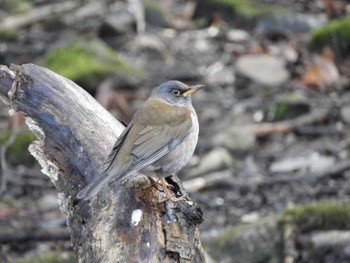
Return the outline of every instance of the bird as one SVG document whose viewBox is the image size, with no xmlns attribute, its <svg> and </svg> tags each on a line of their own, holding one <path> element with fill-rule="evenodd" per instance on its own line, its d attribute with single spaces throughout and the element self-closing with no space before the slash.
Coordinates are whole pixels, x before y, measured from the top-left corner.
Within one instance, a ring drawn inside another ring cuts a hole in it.
<svg viewBox="0 0 350 263">
<path fill-rule="evenodd" d="M 93 197 L 105 186 L 110 182 L 114 180 L 120 180 L 139 172 L 149 177 L 151 183 L 155 183 L 154 178 L 158 179 L 163 189 L 166 196 L 164 201 L 179 201 L 176 198 L 171 196 L 164 178 L 175 174 L 185 166 L 193 155 L 198 139 L 199 130 L 198 117 L 192 105 L 191 94 L 203 88 L 205 85 L 200 85 L 189 86 L 177 80 L 170 80 L 154 88 L 151 95 L 138 109 L 135 113 L 131 121 L 123 131 L 116 141 L 110 153 L 101 167 L 99 176 L 94 179 L 84 188 L 77 195 L 78 199 L 89 200 Z"/>
</svg>

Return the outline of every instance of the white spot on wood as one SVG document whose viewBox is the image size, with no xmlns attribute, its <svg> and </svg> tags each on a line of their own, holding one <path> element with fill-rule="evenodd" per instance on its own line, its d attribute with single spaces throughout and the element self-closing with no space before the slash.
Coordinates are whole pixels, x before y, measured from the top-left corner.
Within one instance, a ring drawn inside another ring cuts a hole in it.
<svg viewBox="0 0 350 263">
<path fill-rule="evenodd" d="M 42 172 L 50 178 L 53 183 L 57 182 L 59 168 L 58 170 L 58 168 L 54 163 L 47 159 L 47 158 L 43 151 L 43 142 L 41 141 L 34 141 L 29 147 L 29 151 L 39 163 L 42 168 Z"/>
<path fill-rule="evenodd" d="M 39 140 L 44 140 L 45 136 L 44 132 L 40 126 L 31 118 L 27 117 L 26 119 L 25 117 L 25 121 L 28 127 Z"/>
<path fill-rule="evenodd" d="M 191 201 L 187 201 L 188 204 L 192 206 L 194 203 Z"/>
<path fill-rule="evenodd" d="M 142 210 L 138 209 L 137 209 L 133 211 L 132 214 L 130 225 L 133 226 L 137 226 L 139 223 L 141 219 L 142 215 Z"/>
<path fill-rule="evenodd" d="M 10 108 L 9 111 L 9 115 L 12 116 L 16 113 L 16 112 L 17 111 L 12 108 Z"/>
</svg>

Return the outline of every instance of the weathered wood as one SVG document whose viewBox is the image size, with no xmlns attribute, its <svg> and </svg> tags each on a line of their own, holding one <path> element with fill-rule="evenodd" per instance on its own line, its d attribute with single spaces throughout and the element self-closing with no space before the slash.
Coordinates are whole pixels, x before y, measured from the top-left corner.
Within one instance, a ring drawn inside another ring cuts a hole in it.
<svg viewBox="0 0 350 263">
<path fill-rule="evenodd" d="M 43 168 L 43 172 L 51 178 L 57 190 L 61 209 L 66 216 L 75 252 L 80 262 L 205 262 L 199 236 L 198 226 L 202 220 L 202 212 L 197 205 L 189 201 L 176 204 L 159 204 L 157 201 L 163 194 L 154 188 L 129 187 L 130 183 L 113 182 L 89 202 L 78 200 L 76 195 L 97 173 L 99 167 L 123 128 L 124 127 L 103 108 L 87 93 L 74 83 L 46 69 L 30 64 L 19 66 L 0 66 L 0 96 L 11 108 L 24 114 L 29 127 L 38 138 L 30 147 L 30 151 L 37 159 Z M 131 224 L 132 212 L 138 209 L 143 212 L 139 224 Z M 143 175 L 135 176 L 133 184 L 147 181 Z M 181 184 L 174 178 L 174 188 L 183 191 Z M 178 220 L 169 223 L 169 218 Z"/>
</svg>

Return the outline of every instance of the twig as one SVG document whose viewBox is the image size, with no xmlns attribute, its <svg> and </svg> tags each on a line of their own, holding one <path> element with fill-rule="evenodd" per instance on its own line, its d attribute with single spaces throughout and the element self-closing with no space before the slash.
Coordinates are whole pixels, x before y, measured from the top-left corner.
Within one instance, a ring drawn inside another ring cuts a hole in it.
<svg viewBox="0 0 350 263">
<path fill-rule="evenodd" d="M 27 26 L 40 21 L 48 17 L 61 12 L 71 11 L 73 9 L 79 6 L 79 1 L 69 1 L 64 3 L 54 4 L 37 8 L 27 13 L 20 15 L 11 16 L 4 19 L 0 24 L 0 28 L 19 28 Z"/>
<path fill-rule="evenodd" d="M 23 129 L 18 129 L 20 130 L 14 130 L 10 137 L 9 138 L 0 148 L 0 169 L 1 173 L 0 184 L 0 197 L 6 189 L 7 182 L 7 178 L 9 173 L 12 173 L 11 169 L 8 167 L 6 159 L 6 152 L 9 146 L 14 142 L 18 135 L 24 131 Z"/>
</svg>

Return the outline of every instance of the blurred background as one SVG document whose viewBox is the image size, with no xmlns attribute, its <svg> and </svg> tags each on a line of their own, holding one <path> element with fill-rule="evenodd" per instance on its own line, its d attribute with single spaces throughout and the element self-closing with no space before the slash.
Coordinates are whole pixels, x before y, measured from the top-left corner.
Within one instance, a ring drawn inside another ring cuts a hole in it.
<svg viewBox="0 0 350 263">
<path fill-rule="evenodd" d="M 56 0 L 0 0 L 0 65 L 33 63 L 46 67 L 76 82 L 93 96 L 117 118 L 128 123 L 137 107 L 149 96 L 152 88 L 172 78 L 190 84 L 205 84 L 207 88 L 193 95 L 193 103 L 200 120 L 200 138 L 194 157 L 180 176 L 189 194 L 204 209 L 205 219 L 201 226 L 201 234 L 208 262 L 276 263 L 309 262 L 350 262 L 350 129 L 350 0 L 180 0 L 78 1 Z M 0 262 L 76 262 L 70 243 L 65 218 L 60 212 L 54 187 L 26 148 L 36 138 L 27 129 L 23 117 L 18 114 L 9 115 L 7 107 L 0 101 L 0 159 L 1 163 L 0 214 Z"/>
</svg>

